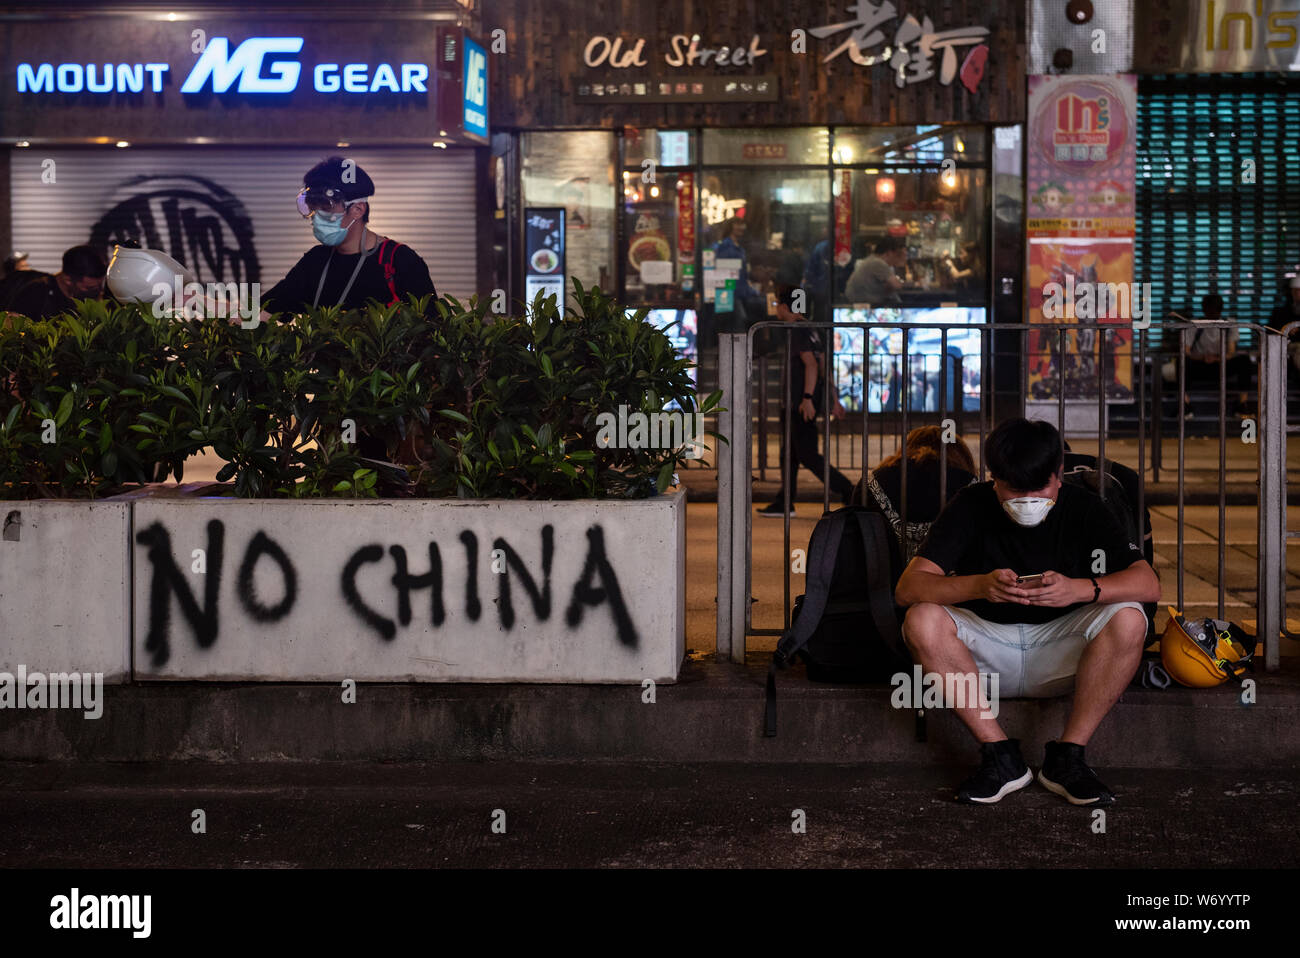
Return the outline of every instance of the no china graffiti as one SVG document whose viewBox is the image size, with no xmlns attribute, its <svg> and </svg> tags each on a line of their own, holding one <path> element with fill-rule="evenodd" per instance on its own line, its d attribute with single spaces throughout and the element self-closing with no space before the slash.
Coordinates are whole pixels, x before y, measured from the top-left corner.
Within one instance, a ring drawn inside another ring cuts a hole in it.
<svg viewBox="0 0 1300 958">
<path fill-rule="evenodd" d="M 350 611 L 382 640 L 393 641 L 399 625 L 408 627 L 414 618 L 412 597 L 427 590 L 428 620 L 436 628 L 448 620 L 444 572 L 453 572 L 457 585 L 463 585 L 461 607 L 466 619 L 477 623 L 483 612 L 479 589 L 479 540 L 473 532 L 464 529 L 457 537 L 460 547 L 452 549 L 446 563 L 438 543 L 430 540 L 422 572 L 412 572 L 405 548 L 391 544 L 387 550 L 393 570 L 389 583 L 397 595 L 396 621 L 377 610 L 358 589 L 358 574 L 366 565 L 384 562 L 385 548 L 376 542 L 359 546 L 344 563 L 338 578 L 339 593 Z M 206 649 L 218 642 L 221 626 L 220 602 L 226 543 L 224 522 L 214 519 L 206 523 L 206 574 L 200 577 L 178 566 L 174 558 L 171 533 L 157 521 L 136 534 L 136 542 L 146 548 L 151 574 L 145 647 L 155 668 L 167 664 L 171 653 L 171 614 L 173 597 L 198 645 Z M 272 624 L 283 620 L 293 612 L 299 593 L 299 574 L 288 552 L 260 529 L 249 539 L 236 573 L 235 593 L 242 608 L 255 622 Z M 587 610 L 607 605 L 619 643 L 635 649 L 640 641 L 606 551 L 602 526 L 594 524 L 586 530 L 586 557 L 572 586 L 563 621 L 572 630 L 580 626 Z M 526 593 L 533 614 L 540 623 L 549 620 L 552 610 L 552 571 L 555 556 L 554 529 L 550 524 L 542 526 L 540 540 L 540 585 L 521 553 L 502 537 L 492 540 L 492 549 L 504 557 L 505 570 L 495 575 L 497 616 L 501 627 L 510 631 L 516 623 L 514 582 Z M 282 593 L 273 603 L 256 594 L 254 575 L 256 565 L 265 559 L 279 570 Z M 201 578 L 202 604 L 191 585 Z"/>
</svg>

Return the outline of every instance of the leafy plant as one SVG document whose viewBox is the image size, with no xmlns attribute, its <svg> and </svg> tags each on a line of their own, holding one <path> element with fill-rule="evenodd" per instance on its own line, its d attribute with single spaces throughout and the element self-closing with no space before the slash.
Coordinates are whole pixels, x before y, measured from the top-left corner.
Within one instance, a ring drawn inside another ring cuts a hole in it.
<svg viewBox="0 0 1300 958">
<path fill-rule="evenodd" d="M 620 448 L 598 441 L 601 414 L 661 413 L 671 401 L 685 414 L 718 412 L 719 392 L 696 404 L 689 363 L 677 356 L 666 336 L 599 290 L 574 282 L 573 306 L 560 313 L 553 299 L 538 298 L 516 317 L 494 315 L 485 301 L 415 301 L 358 310 L 320 309 L 248 330 L 217 320 L 155 318 L 144 308 L 83 301 L 75 313 L 39 323 L 15 316 L 0 326 L 0 497 L 104 495 L 134 484 L 181 477 L 185 459 L 209 446 L 226 463 L 217 475 L 240 497 L 401 496 L 507 498 L 638 498 L 664 491 L 687 456 L 686 448 Z"/>
</svg>

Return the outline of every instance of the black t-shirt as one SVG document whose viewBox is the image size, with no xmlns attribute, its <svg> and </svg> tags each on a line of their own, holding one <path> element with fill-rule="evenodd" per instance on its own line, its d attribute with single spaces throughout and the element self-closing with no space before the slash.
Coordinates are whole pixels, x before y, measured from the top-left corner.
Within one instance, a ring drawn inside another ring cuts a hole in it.
<svg viewBox="0 0 1300 958">
<path fill-rule="evenodd" d="M 0 308 L 29 317 L 34 320 L 43 320 L 64 312 L 75 309 L 75 302 L 62 292 L 54 275 L 34 270 L 22 271 L 22 279 L 11 284 L 6 281 L 5 301 L 0 302 Z"/>
<path fill-rule="evenodd" d="M 356 266 L 360 253 L 344 254 L 331 247 L 320 244 L 307 251 L 283 279 L 262 296 L 262 307 L 270 312 L 301 312 L 311 308 L 323 272 L 328 262 L 328 270 L 317 306 L 332 307 L 336 305 Z M 368 254 L 342 305 L 346 309 L 362 308 L 370 298 L 386 305 L 393 298 L 379 261 L 380 250 L 376 248 Z M 410 247 L 402 245 L 393 254 L 396 292 L 403 301 L 408 294 L 419 297 L 436 294 L 426 264 Z"/>
<path fill-rule="evenodd" d="M 912 460 L 907 463 L 908 507 L 907 522 L 911 523 L 932 522 L 940 511 L 940 464 L 938 459 L 928 459 L 920 464 Z M 902 500 L 901 489 L 902 469 L 900 463 L 873 470 L 876 481 L 895 512 L 901 517 Z M 959 490 L 977 479 L 974 475 L 955 465 L 950 457 L 947 465 L 946 494 L 947 500 L 951 501 Z"/>
<path fill-rule="evenodd" d="M 796 321 L 789 335 L 790 343 L 790 358 L 787 372 L 788 382 L 788 392 L 793 408 L 797 409 L 803 399 L 806 384 L 805 377 L 805 370 L 802 353 L 811 351 L 818 364 L 817 382 L 813 392 L 815 409 L 820 411 L 824 404 L 824 345 L 820 330 L 805 328 Z M 778 348 L 783 345 L 778 338 Z"/>
<path fill-rule="evenodd" d="M 1004 510 L 990 480 L 964 487 L 937 518 L 917 555 L 935 563 L 948 575 L 979 575 L 1007 567 L 1024 576 L 1052 570 L 1071 578 L 1090 578 L 1093 574 L 1094 549 L 1104 550 L 1106 574 L 1122 571 L 1144 557 L 1137 543 L 1132 543 L 1098 496 L 1072 485 L 1062 485 L 1056 502 L 1042 523 L 1034 527 L 1019 526 Z M 958 605 L 991 622 L 1035 624 L 1045 623 L 1081 607 L 1085 602 L 1061 608 L 990 602 L 981 598 Z"/>
<path fill-rule="evenodd" d="M 1294 322 L 1300 321 L 1300 311 L 1293 307 L 1292 303 L 1288 302 L 1278 306 L 1272 311 L 1268 323 L 1268 327 L 1280 332 L 1284 327 Z"/>
</svg>

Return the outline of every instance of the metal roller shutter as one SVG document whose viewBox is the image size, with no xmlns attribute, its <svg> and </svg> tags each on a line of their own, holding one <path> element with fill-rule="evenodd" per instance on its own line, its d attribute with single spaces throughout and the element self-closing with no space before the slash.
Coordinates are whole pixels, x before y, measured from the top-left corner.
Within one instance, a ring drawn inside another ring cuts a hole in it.
<svg viewBox="0 0 1300 958">
<path fill-rule="evenodd" d="M 1151 283 L 1156 321 L 1170 310 L 1200 316 L 1200 297 L 1214 291 L 1225 297 L 1225 316 L 1247 323 L 1265 326 L 1272 308 L 1281 302 L 1283 277 L 1300 266 L 1300 127 L 1296 105 L 1300 100 L 1300 78 L 1244 75 L 1146 76 L 1139 80 L 1136 279 Z M 1242 346 L 1253 344 L 1253 331 L 1242 330 Z M 1243 182 L 1251 168 L 1255 182 Z"/>
<path fill-rule="evenodd" d="M 305 171 L 327 155 L 340 154 L 354 160 L 376 183 L 370 226 L 411 247 L 424 258 L 438 292 L 464 299 L 476 291 L 475 163 L 472 149 L 396 148 L 373 149 L 79 148 L 35 147 L 12 150 L 11 189 L 14 246 L 29 252 L 32 268 L 56 272 L 64 249 L 85 242 L 112 209 L 120 231 L 125 223 L 142 235 L 142 244 L 160 248 L 196 272 L 200 281 L 258 281 L 268 290 L 316 241 L 293 204 Z"/>
</svg>

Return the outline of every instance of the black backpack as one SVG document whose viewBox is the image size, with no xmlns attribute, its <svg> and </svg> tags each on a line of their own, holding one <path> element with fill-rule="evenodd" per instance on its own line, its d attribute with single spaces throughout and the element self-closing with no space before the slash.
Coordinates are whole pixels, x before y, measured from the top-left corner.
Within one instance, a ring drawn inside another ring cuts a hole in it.
<svg viewBox="0 0 1300 958">
<path fill-rule="evenodd" d="M 1144 540 L 1143 534 L 1136 517 L 1134 507 L 1129 503 L 1129 498 L 1122 485 L 1115 476 L 1108 471 L 1105 476 L 1105 495 L 1103 500 L 1111 514 L 1119 523 L 1131 542 L 1140 545 Z M 1084 489 L 1101 498 L 1101 481 L 1102 473 L 1097 469 L 1084 466 L 1077 466 L 1072 470 L 1063 473 L 1063 481 Z"/>
<path fill-rule="evenodd" d="M 768 674 L 764 733 L 767 738 L 776 736 L 776 671 L 802 658 L 811 681 L 853 683 L 887 682 L 895 672 L 911 670 L 911 660 L 904 646 L 894 601 L 888 543 L 892 532 L 882 514 L 865 508 L 849 506 L 824 515 L 813 529 L 808 551 L 807 592 L 795 601 L 791 624 L 778 643 Z M 923 733 L 918 723 L 918 738 Z"/>
<path fill-rule="evenodd" d="M 1130 542 L 1138 544 L 1148 562 L 1153 561 L 1143 527 L 1136 513 L 1136 504 L 1132 502 L 1122 483 L 1108 470 L 1105 476 L 1105 505 L 1127 535 Z M 1100 497 L 1101 483 L 1101 472 L 1097 469 L 1082 465 L 1077 465 L 1071 470 L 1063 473 L 1063 482 L 1082 488 Z M 1143 603 L 1148 622 L 1148 636 L 1145 644 L 1150 647 L 1158 638 L 1155 629 L 1155 619 L 1158 609 L 1158 603 Z M 1151 526 L 1148 513 L 1145 526 Z"/>
</svg>

